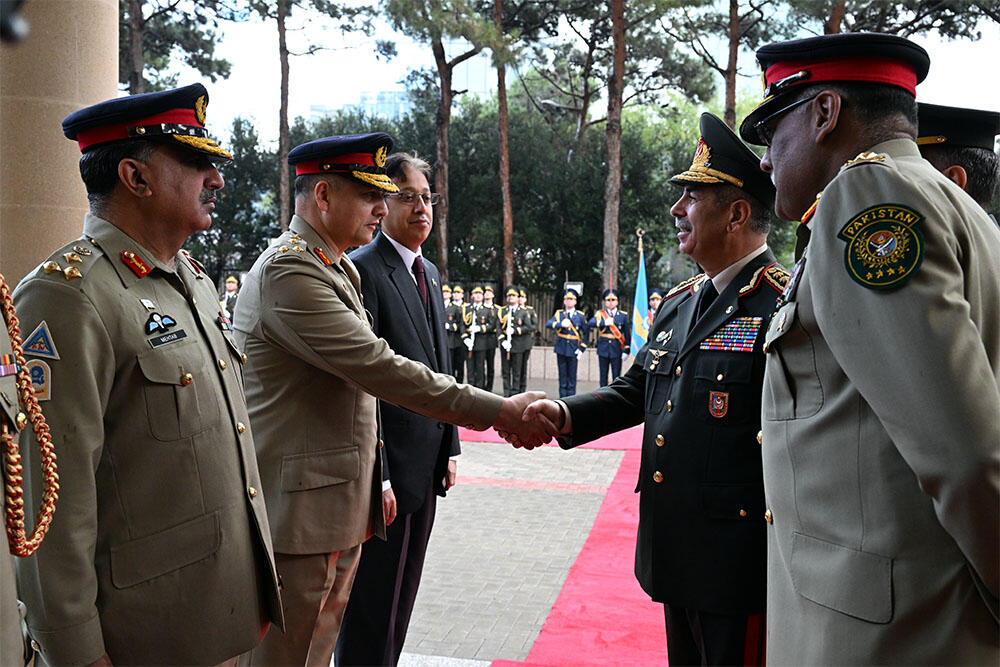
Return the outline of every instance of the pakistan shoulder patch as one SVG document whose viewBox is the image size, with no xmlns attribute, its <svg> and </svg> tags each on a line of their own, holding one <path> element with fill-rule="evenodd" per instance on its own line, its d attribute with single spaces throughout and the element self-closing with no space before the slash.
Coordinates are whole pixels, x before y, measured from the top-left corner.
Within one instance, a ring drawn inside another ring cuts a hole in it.
<svg viewBox="0 0 1000 667">
<path fill-rule="evenodd" d="M 851 278 L 868 289 L 887 290 L 899 287 L 906 283 L 919 267 L 924 253 L 924 240 L 919 226 L 923 219 L 921 214 L 907 206 L 886 203 L 871 207 L 855 215 L 838 233 L 838 237 L 846 241 L 845 266 Z"/>
</svg>

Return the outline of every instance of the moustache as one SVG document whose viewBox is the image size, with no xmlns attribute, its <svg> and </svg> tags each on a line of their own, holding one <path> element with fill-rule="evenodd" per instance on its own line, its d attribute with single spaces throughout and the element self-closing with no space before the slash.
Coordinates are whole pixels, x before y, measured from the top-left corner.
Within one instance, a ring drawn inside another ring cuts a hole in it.
<svg viewBox="0 0 1000 667">
<path fill-rule="evenodd" d="M 200 195 L 200 202 L 205 203 L 211 200 L 216 198 L 216 191 L 211 189 L 203 189 Z"/>
<path fill-rule="evenodd" d="M 691 231 L 691 226 L 686 218 L 675 218 L 675 226 L 682 231 L 688 232 Z"/>
</svg>

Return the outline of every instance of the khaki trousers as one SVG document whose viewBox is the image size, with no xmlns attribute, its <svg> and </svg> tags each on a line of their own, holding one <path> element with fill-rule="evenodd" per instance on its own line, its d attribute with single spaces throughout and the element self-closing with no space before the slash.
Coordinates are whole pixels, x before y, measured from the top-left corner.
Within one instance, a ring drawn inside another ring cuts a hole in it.
<svg viewBox="0 0 1000 667">
<path fill-rule="evenodd" d="M 260 645 L 241 658 L 240 665 L 252 666 L 304 665 L 320 667 L 329 667 L 360 558 L 361 544 L 348 549 L 327 554 L 299 555 L 275 553 L 276 571 L 282 584 L 281 595 L 285 626 L 284 634 L 273 625 Z"/>
</svg>

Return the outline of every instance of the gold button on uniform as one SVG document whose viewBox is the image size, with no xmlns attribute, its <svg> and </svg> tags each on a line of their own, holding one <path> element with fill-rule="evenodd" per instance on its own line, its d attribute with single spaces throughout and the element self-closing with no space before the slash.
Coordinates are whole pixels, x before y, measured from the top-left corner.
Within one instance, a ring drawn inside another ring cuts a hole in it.
<svg viewBox="0 0 1000 667">
<path fill-rule="evenodd" d="M 672 411 L 673 405 L 671 400 L 668 400 L 666 405 L 667 409 L 668 412 Z"/>
<path fill-rule="evenodd" d="M 246 426 L 241 422 L 237 422 L 236 428 L 237 428 L 238 433 L 243 434 L 246 430 Z"/>
<path fill-rule="evenodd" d="M 664 437 L 662 434 L 658 434 L 655 438 L 655 442 L 658 447 L 662 447 L 664 445 L 665 441 Z"/>
<path fill-rule="evenodd" d="M 762 445 L 762 430 L 759 430 L 757 436 L 757 441 L 759 445 Z"/>
<path fill-rule="evenodd" d="M 32 639 L 31 642 L 31 648 L 36 652 L 40 652 L 41 648 L 39 644 L 36 640 Z"/>
<path fill-rule="evenodd" d="M 227 363 L 222 359 L 218 359 L 218 364 L 221 370 L 225 370 L 227 367 Z"/>
<path fill-rule="evenodd" d="M 247 363 L 247 356 L 245 353 L 241 353 L 241 355 L 242 363 L 245 364 Z"/>
<path fill-rule="evenodd" d="M 256 498 L 258 494 L 258 492 L 256 488 L 252 486 L 251 486 L 249 487 L 248 488 L 248 492 L 251 498 Z"/>
<path fill-rule="evenodd" d="M 717 381 L 721 382 L 724 378 L 724 374 L 720 373 L 716 376 Z"/>
<path fill-rule="evenodd" d="M 194 379 L 192 373 L 185 373 L 181 376 L 180 381 L 183 386 L 187 386 L 193 383 Z"/>
<path fill-rule="evenodd" d="M 655 471 L 653 475 L 653 479 L 655 483 L 660 483 L 664 480 L 662 473 L 659 471 Z"/>
<path fill-rule="evenodd" d="M 770 509 L 766 509 L 764 516 L 765 520 L 768 524 L 772 524 L 773 522 L 773 515 L 771 510 Z"/>
<path fill-rule="evenodd" d="M 744 509 L 740 509 L 739 513 L 740 517 L 746 517 L 747 515 L 747 511 Z"/>
<path fill-rule="evenodd" d="M 682 368 L 679 364 L 675 369 L 675 374 L 676 376 L 680 376 L 682 373 Z"/>
<path fill-rule="evenodd" d="M 16 416 L 16 424 L 19 429 L 24 429 L 28 422 L 28 418 L 24 412 L 19 412 Z"/>
</svg>

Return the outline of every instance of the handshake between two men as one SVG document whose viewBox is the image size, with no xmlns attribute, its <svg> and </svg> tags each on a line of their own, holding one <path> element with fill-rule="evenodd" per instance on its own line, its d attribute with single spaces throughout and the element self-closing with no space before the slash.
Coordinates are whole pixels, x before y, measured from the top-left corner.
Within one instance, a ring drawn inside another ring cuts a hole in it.
<svg viewBox="0 0 1000 667">
<path fill-rule="evenodd" d="M 529 391 L 504 399 L 499 416 L 493 426 L 497 433 L 516 448 L 532 449 L 549 442 L 567 428 L 567 416 L 563 407 L 555 401 L 547 399 L 545 392 Z"/>
</svg>

